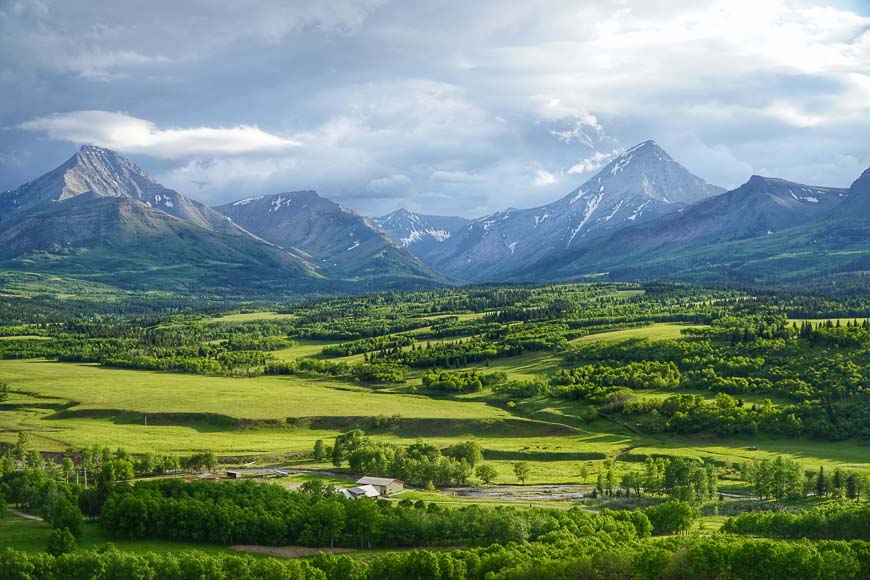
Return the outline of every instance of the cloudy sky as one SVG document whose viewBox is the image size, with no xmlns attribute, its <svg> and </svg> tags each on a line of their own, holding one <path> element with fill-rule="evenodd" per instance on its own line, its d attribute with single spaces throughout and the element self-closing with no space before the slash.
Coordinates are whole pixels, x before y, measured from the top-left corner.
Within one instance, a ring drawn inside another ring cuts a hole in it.
<svg viewBox="0 0 870 580">
<path fill-rule="evenodd" d="M 124 152 L 166 185 L 213 204 L 255 194 L 313 188 L 364 213 L 381 214 L 402 206 L 424 212 L 473 216 L 508 207 L 529 207 L 554 200 L 580 184 L 622 149 L 651 137 L 698 176 L 725 187 L 736 187 L 754 173 L 819 185 L 847 186 L 870 162 L 870 3 L 757 0 L 488 1 L 280 0 L 272 2 L 0 0 L 0 190 L 13 188 L 60 164 L 82 144 L 93 143 Z"/>
</svg>

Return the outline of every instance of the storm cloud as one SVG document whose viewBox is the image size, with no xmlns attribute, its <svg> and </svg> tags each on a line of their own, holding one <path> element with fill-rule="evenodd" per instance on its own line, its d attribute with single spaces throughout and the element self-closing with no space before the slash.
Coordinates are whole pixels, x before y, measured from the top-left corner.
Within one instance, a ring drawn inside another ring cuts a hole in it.
<svg viewBox="0 0 870 580">
<path fill-rule="evenodd" d="M 867 2 L 820 3 L 782 0 L 664 1 L 467 2 L 305 1 L 252 3 L 0 0 L 0 189 L 13 188 L 58 165 L 84 142 L 110 147 L 128 155 L 170 187 L 212 204 L 254 194 L 311 188 L 370 215 L 403 207 L 432 213 L 474 215 L 508 207 L 526 207 L 549 202 L 576 187 L 624 148 L 652 138 L 697 175 L 725 187 L 737 186 L 755 172 L 820 185 L 847 186 L 870 162 L 870 9 Z"/>
</svg>

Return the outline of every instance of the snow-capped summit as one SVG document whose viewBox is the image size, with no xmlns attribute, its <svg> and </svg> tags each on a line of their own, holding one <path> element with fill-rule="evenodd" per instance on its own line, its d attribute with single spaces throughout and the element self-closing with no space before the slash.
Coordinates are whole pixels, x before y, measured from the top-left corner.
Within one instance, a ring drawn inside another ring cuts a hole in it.
<svg viewBox="0 0 870 580">
<path fill-rule="evenodd" d="M 429 255 L 421 256 L 429 265 L 458 277 L 474 281 L 491 279 L 538 261 L 551 254 L 558 254 L 589 240 L 679 209 L 689 204 L 724 191 L 693 175 L 652 140 L 635 145 L 614 159 L 594 176 L 562 198 L 550 204 L 533 209 L 501 211 L 472 221 L 461 228 Z"/>
</svg>

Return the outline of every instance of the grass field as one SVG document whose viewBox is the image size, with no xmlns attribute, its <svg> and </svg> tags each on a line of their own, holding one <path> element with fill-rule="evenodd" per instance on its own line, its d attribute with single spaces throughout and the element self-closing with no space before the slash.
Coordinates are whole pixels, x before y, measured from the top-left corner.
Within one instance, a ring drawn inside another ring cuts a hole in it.
<svg viewBox="0 0 870 580">
<path fill-rule="evenodd" d="M 481 372 L 503 371 L 509 374 L 512 379 L 527 380 L 554 372 L 563 366 L 561 357 L 556 354 L 543 352 L 528 352 L 523 355 L 490 361 L 489 365 L 481 364 L 470 365 L 465 370 L 477 370 Z M 648 326 L 587 335 L 570 341 L 570 345 L 601 341 L 612 342 L 634 338 L 648 338 L 652 340 L 666 340 L 680 337 L 684 329 L 701 327 L 674 323 L 659 323 Z"/>
<path fill-rule="evenodd" d="M 481 394 L 437 398 L 413 393 L 408 386 L 373 389 L 314 376 L 266 376 L 254 378 L 210 377 L 105 368 L 89 364 L 71 364 L 34 360 L 0 360 L 0 382 L 7 382 L 13 393 L 0 407 L 0 441 L 12 442 L 20 431 L 27 431 L 35 448 L 54 450 L 98 444 L 123 447 L 133 453 L 145 451 L 187 453 L 204 449 L 231 456 L 308 452 L 316 439 L 331 439 L 342 430 L 359 425 L 377 439 L 410 444 L 420 437 L 444 447 L 461 440 L 474 439 L 484 447 L 487 459 L 499 470 L 498 482 L 513 483 L 512 462 L 526 460 L 533 466 L 529 483 L 580 483 L 579 469 L 585 464 L 593 474 L 605 458 L 615 459 L 618 472 L 637 468 L 647 455 L 684 455 L 731 463 L 783 454 L 800 460 L 806 469 L 841 466 L 870 469 L 870 446 L 855 442 L 823 442 L 791 439 L 651 436 L 634 433 L 628 427 L 600 418 L 584 404 L 551 399 L 530 399 L 509 408 L 505 400 Z M 531 378 L 553 372 L 563 363 L 559 354 L 535 352 L 471 367 L 483 371 L 504 370 L 512 378 Z M 660 340 L 679 337 L 686 325 L 658 324 L 650 326 L 592 335 L 577 339 L 574 343 L 644 337 Z M 285 359 L 318 355 L 325 341 L 301 341 L 299 346 L 277 352 Z M 376 428 L 371 420 L 378 416 L 397 417 L 389 426 Z M 643 397 L 667 397 L 671 391 L 637 391 Z M 417 384 L 421 371 L 415 371 L 408 383 Z"/>
<path fill-rule="evenodd" d="M 241 323 L 253 321 L 268 320 L 293 319 L 295 316 L 290 314 L 271 312 L 248 312 L 244 313 L 231 314 L 207 319 L 203 322 L 210 323 Z"/>
<path fill-rule="evenodd" d="M 307 357 L 314 357 L 320 355 L 323 347 L 336 344 L 336 341 L 315 340 L 307 339 L 297 340 L 297 345 L 289 348 L 273 351 L 270 353 L 280 360 L 285 361 L 293 360 L 298 358 Z"/>
<path fill-rule="evenodd" d="M 111 536 L 95 523 L 87 522 L 83 536 L 77 541 L 80 549 L 96 548 L 109 543 L 114 544 L 119 550 L 139 553 L 152 552 L 164 553 L 197 550 L 209 553 L 235 553 L 227 547 L 211 544 L 188 542 L 141 539 L 133 541 Z M 52 528 L 46 522 L 30 520 L 10 514 L 5 518 L 0 520 L 0 552 L 9 547 L 32 553 L 45 551 Z"/>
<path fill-rule="evenodd" d="M 574 344 L 599 341 L 614 342 L 635 338 L 648 338 L 652 340 L 665 340 L 681 338 L 683 330 L 703 328 L 703 326 L 682 324 L 678 323 L 657 323 L 652 325 L 613 331 L 604 333 L 588 335 L 571 341 Z"/>
</svg>

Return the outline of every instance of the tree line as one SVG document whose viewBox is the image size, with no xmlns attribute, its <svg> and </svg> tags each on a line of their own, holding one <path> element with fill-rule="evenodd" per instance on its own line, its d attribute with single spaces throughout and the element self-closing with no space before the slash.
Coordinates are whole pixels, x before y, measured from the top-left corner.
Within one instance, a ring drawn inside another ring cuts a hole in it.
<svg viewBox="0 0 870 580">
<path fill-rule="evenodd" d="M 0 568 L 4 577 L 22 580 L 36 579 L 87 578 L 95 579 L 128 578 L 179 580 L 193 578 L 231 579 L 244 578 L 285 578 L 289 580 L 404 580 L 410 578 L 441 580 L 509 580 L 527 578 L 636 578 L 644 579 L 727 578 L 766 579 L 787 574 L 793 578 L 865 578 L 870 576 L 870 555 L 863 542 L 788 542 L 728 536 L 674 538 L 652 543 L 622 542 L 603 532 L 595 537 L 571 538 L 555 532 L 537 542 L 451 551 L 416 550 L 377 555 L 364 559 L 346 555 L 321 554 L 309 559 L 257 558 L 245 555 L 194 552 L 141 554 L 120 551 L 109 545 L 99 549 L 55 556 L 8 549 L 0 554 Z"/>
</svg>

